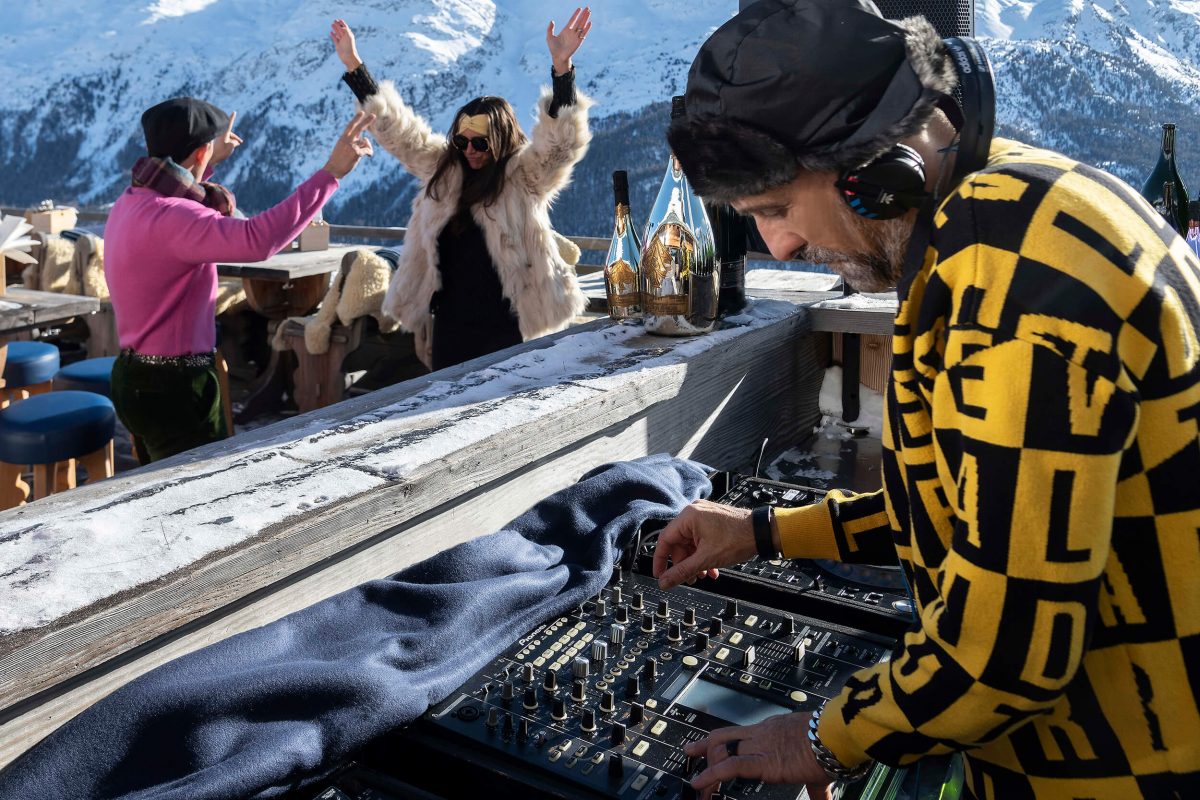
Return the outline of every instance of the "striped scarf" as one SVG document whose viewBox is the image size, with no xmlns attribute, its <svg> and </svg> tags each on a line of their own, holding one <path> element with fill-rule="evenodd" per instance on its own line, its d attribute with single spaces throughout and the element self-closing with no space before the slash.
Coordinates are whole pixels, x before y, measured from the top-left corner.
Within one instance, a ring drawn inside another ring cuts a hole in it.
<svg viewBox="0 0 1200 800">
<path fill-rule="evenodd" d="M 172 158 L 142 157 L 135 164 L 132 170 L 132 186 L 144 187 L 167 197 L 180 197 L 193 200 L 226 216 L 232 216 L 236 207 L 234 195 L 218 183 L 197 181 L 191 172 L 179 165 Z"/>
</svg>

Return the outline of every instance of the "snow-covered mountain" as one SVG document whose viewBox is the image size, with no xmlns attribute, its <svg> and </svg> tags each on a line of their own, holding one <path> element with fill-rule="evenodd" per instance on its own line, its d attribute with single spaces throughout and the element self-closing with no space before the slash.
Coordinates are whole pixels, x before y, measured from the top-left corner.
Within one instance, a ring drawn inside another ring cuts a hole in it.
<svg viewBox="0 0 1200 800">
<path fill-rule="evenodd" d="M 572 9 L 528 0 L 121 0 L 12 0 L 0 15 L 0 202 L 22 204 L 48 197 L 91 205 L 109 203 L 127 181 L 127 168 L 141 151 L 140 111 L 165 97 L 193 93 L 239 114 L 237 128 L 247 141 L 218 177 L 235 189 L 244 208 L 260 209 L 276 201 L 320 165 L 354 105 L 327 34 L 331 19 L 345 17 L 358 34 L 361 53 L 377 76 L 391 79 L 436 129 L 446 129 L 457 106 L 480 93 L 501 94 L 513 102 L 523 124 L 530 124 L 539 86 L 548 83 L 549 61 L 543 37 L 551 15 L 562 25 Z M 1200 0 L 1040 0 L 980 0 L 976 27 L 995 63 L 999 87 L 1001 131 L 1104 166 L 1138 186 L 1156 157 L 1159 121 L 1179 122 L 1180 159 L 1192 188 L 1200 190 Z M 596 99 L 594 146 L 555 209 L 556 226 L 573 234 L 605 234 L 610 223 L 609 175 L 614 168 L 630 169 L 636 206 L 647 209 L 665 158 L 666 99 L 681 88 L 697 45 L 736 10 L 737 0 L 606 0 L 593 6 L 595 26 L 576 59 L 580 87 Z M 339 222 L 405 223 L 412 184 L 392 157 L 382 153 L 349 177 L 326 215 Z"/>
</svg>

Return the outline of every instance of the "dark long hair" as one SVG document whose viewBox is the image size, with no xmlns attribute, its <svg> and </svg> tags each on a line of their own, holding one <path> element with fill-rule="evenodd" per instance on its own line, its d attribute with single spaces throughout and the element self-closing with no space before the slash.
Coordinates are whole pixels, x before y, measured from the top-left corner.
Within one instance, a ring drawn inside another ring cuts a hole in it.
<svg viewBox="0 0 1200 800">
<path fill-rule="evenodd" d="M 504 188 L 506 164 L 511 157 L 527 140 L 517 121 L 511 105 L 503 98 L 492 96 L 483 96 L 468 102 L 455 113 L 447 138 L 454 137 L 462 116 L 487 115 L 489 122 L 488 145 L 494 161 L 484 168 L 473 170 L 469 167 L 464 154 L 452 145 L 447 147 L 425 189 L 427 197 L 438 201 L 441 184 L 453 164 L 460 164 L 464 176 L 459 208 L 463 210 L 481 202 L 486 208 L 494 203 Z"/>
</svg>

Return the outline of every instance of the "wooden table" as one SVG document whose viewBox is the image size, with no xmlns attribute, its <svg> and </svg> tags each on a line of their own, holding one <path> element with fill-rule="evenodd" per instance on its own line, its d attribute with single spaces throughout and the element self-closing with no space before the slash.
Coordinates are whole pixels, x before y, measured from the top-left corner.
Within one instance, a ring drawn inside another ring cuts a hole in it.
<svg viewBox="0 0 1200 800">
<path fill-rule="evenodd" d="M 345 255 L 360 247 L 336 245 L 321 251 L 284 251 L 262 262 L 217 263 L 218 275 L 242 278 L 248 302 L 252 309 L 269 320 L 268 337 L 273 336 L 275 327 L 288 317 L 306 315 L 316 308 L 327 291 L 330 274 L 338 270 Z M 248 398 L 234 419 L 241 424 L 261 414 L 277 411 L 283 403 L 283 397 L 290 387 L 290 378 L 295 368 L 290 353 L 282 353 L 272 348 L 269 362 L 255 383 Z"/>
<path fill-rule="evenodd" d="M 18 287 L 9 287 L 4 295 L 0 295 L 0 373 L 2 373 L 7 357 L 6 343 L 20 337 L 18 332 L 32 328 L 62 322 L 77 316 L 82 316 L 98 312 L 100 308 L 100 300 L 90 297 L 32 290 Z M 4 382 L 0 378 L 0 387 Z"/>
</svg>

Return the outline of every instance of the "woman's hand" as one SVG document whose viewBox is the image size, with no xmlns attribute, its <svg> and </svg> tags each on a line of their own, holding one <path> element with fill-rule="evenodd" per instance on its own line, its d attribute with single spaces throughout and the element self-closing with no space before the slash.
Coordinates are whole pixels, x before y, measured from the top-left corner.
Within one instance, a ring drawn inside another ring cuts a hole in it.
<svg viewBox="0 0 1200 800">
<path fill-rule="evenodd" d="M 551 55 L 555 74 L 560 75 L 566 74 L 572 67 L 571 58 L 579 48 L 591 27 L 589 7 L 577 8 L 566 25 L 558 35 L 554 35 L 554 21 L 550 21 L 547 31 L 546 41 Z"/>
<path fill-rule="evenodd" d="M 239 146 L 243 143 L 242 138 L 233 132 L 233 127 L 237 114 L 236 110 L 230 116 L 226 132 L 215 140 L 213 154 L 209 164 L 214 166 L 226 160 L 233 152 Z"/>
<path fill-rule="evenodd" d="M 364 135 L 367 128 L 376 119 L 376 115 L 359 111 L 339 137 L 324 168 L 337 179 L 341 180 L 355 168 L 363 156 L 373 156 L 373 147 Z"/>
<path fill-rule="evenodd" d="M 346 22 L 341 19 L 337 19 L 332 23 L 330 35 L 335 47 L 338 56 L 348 72 L 352 72 L 363 64 L 357 50 L 355 36 Z"/>
</svg>

